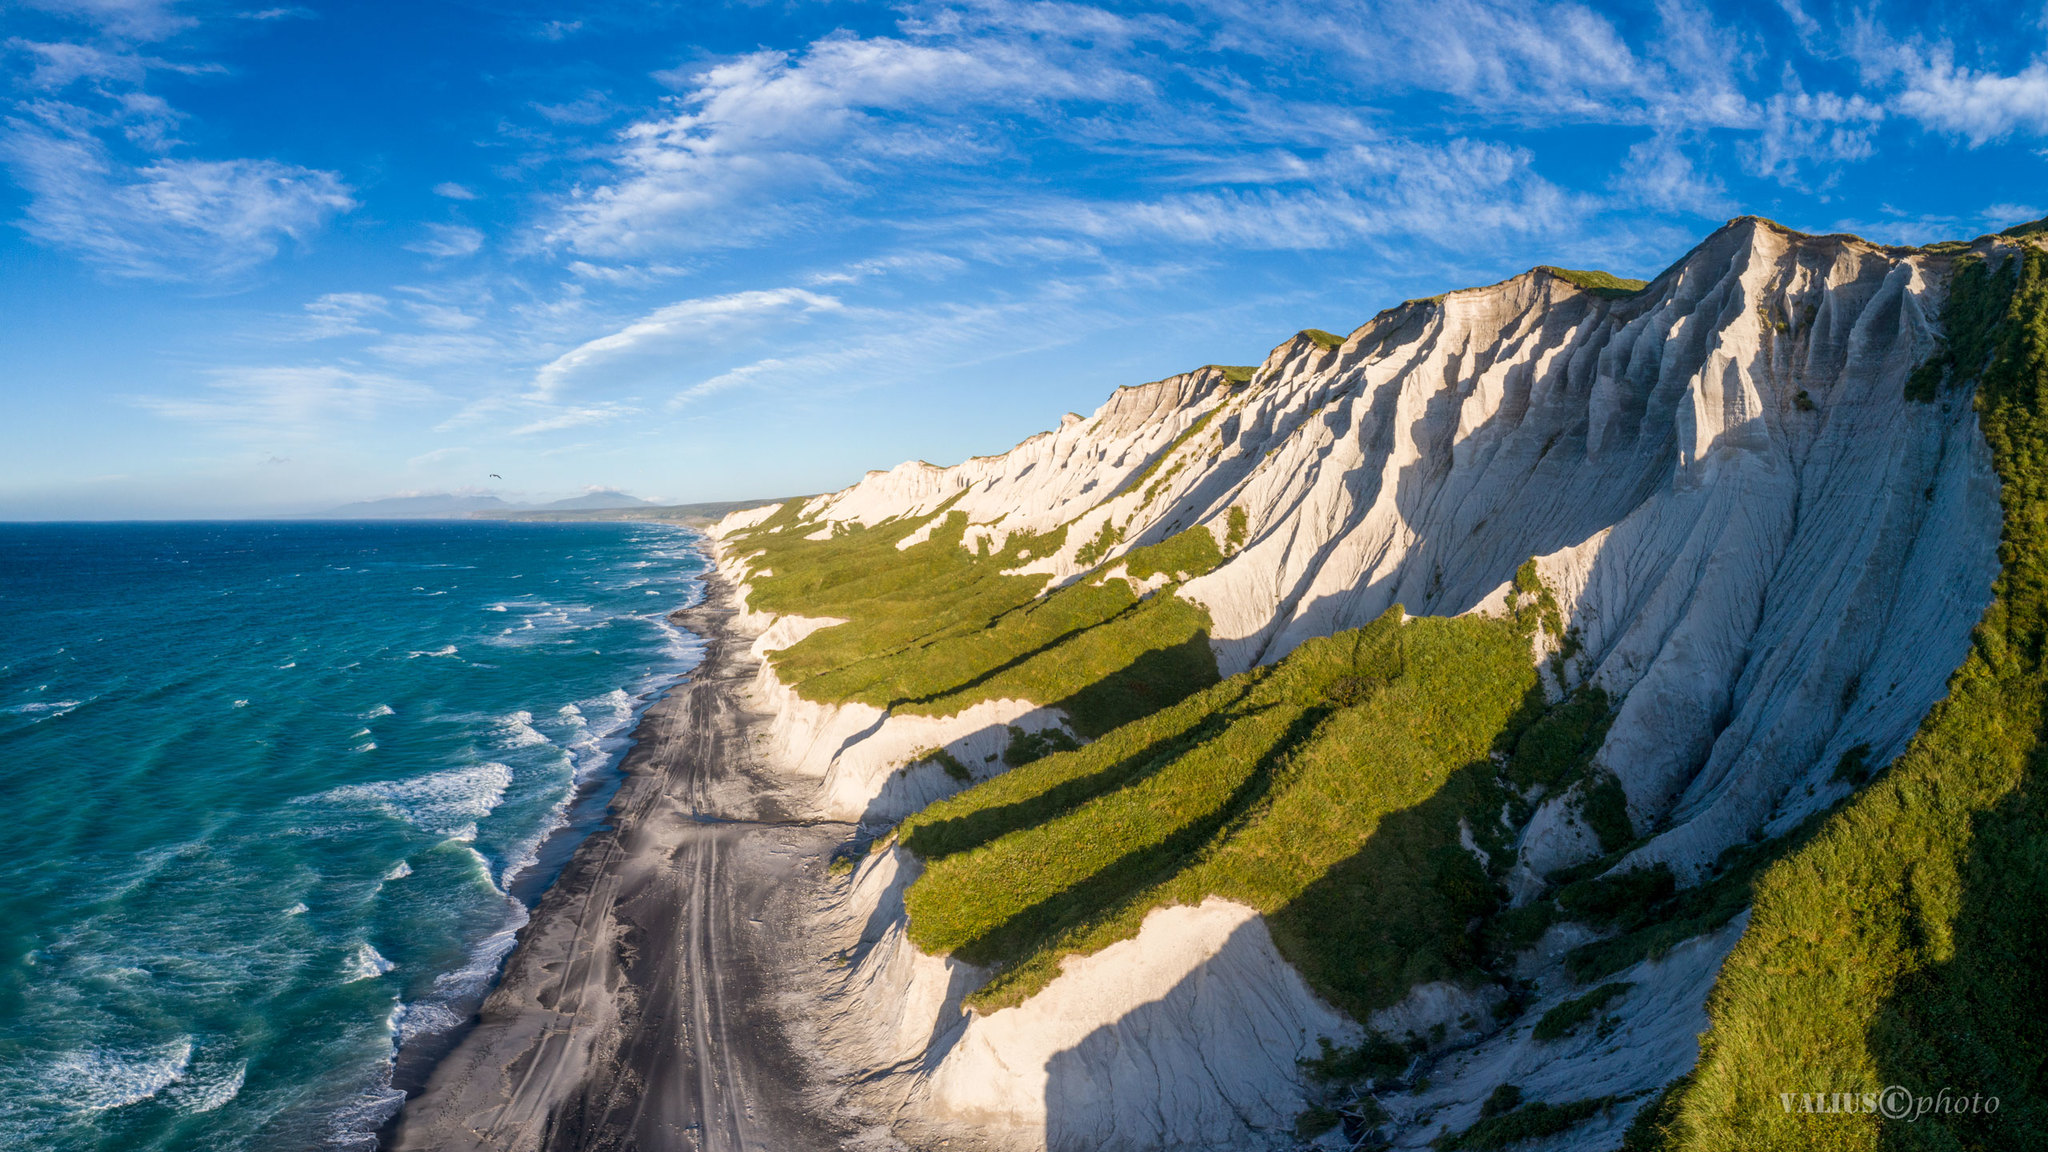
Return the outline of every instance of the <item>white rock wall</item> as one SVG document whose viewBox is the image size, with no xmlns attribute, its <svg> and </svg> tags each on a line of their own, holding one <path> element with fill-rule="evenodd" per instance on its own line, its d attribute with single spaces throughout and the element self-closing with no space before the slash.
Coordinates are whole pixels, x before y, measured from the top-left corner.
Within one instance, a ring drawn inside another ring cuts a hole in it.
<svg viewBox="0 0 2048 1152">
<path fill-rule="evenodd" d="M 1998 489 L 1968 398 L 1907 403 L 1903 382 L 1934 344 L 1945 258 L 1838 237 L 1806 237 L 1746 218 L 1720 230 L 1635 298 L 1604 300 L 1543 272 L 1386 311 L 1330 350 L 1302 336 L 1276 348 L 1247 387 L 1207 370 L 1120 392 L 1101 410 L 998 455 L 947 468 L 909 463 L 807 504 L 809 516 L 866 523 L 950 506 L 967 512 L 973 540 L 1070 524 L 1064 548 L 1023 567 L 1064 581 L 1081 571 L 1073 555 L 1108 523 L 1125 532 L 1112 556 L 1200 523 L 1225 541 L 1234 507 L 1250 529 L 1225 564 L 1181 591 L 1208 609 L 1225 674 L 1280 657 L 1308 638 L 1368 622 L 1397 601 L 1415 615 L 1483 610 L 1522 561 L 1535 556 L 1579 644 L 1565 679 L 1603 686 L 1621 706 L 1597 763 L 1620 779 L 1643 844 L 1623 866 L 1663 861 L 1688 878 L 1751 834 L 1783 831 L 1847 790 L 1831 778 L 1843 752 L 1866 743 L 1874 765 L 1898 753 L 1961 660 L 1997 569 Z M 1301 1037 L 1324 1026 L 1255 919 L 1212 903 L 1153 914 L 1140 938 L 1071 964 L 1057 983 L 1019 1009 L 945 1023 L 975 973 L 915 954 L 901 935 L 900 904 L 864 946 L 873 1011 L 903 1030 L 873 1051 L 917 1067 L 905 1105 L 1010 1131 L 1028 1147 L 1227 1147 L 1227 1128 L 1251 1141 L 1284 1106 Z M 894 773 L 903 755 L 943 744 L 970 765 L 1006 723 L 1057 723 L 1024 701 L 1000 701 L 943 720 L 806 704 L 769 677 L 760 686 L 785 761 L 824 780 L 829 812 L 891 820 L 951 789 L 928 768 Z M 1511 1069 L 1534 1099 L 1576 1099 L 1590 1074 L 1618 1093 L 1653 1088 L 1691 1064 L 1704 996 L 1738 926 L 1634 972 L 1660 1021 L 1617 1049 L 1522 1045 Z M 1569 797 L 1550 797 L 1525 832 L 1516 872 L 1525 895 L 1544 873 L 1598 854 Z M 1442 1101 L 1482 1099 L 1498 1068 L 1481 1059 L 1446 1069 L 1403 1139 L 1423 1141 L 1461 1113 Z M 1450 1022 L 1474 1005 L 1422 988 L 1377 1024 Z M 1249 1046 L 1206 1050 L 1217 1004 L 1285 1023 L 1243 1028 Z M 929 1025 L 894 1018 L 903 992 L 940 1005 Z M 1215 1087 L 1244 1076 L 1245 1101 Z M 1654 1058 L 1628 1059 L 1631 1043 L 1655 1046 Z"/>
<path fill-rule="evenodd" d="M 1106 1149 L 1231 1149 L 1290 1146 L 1293 1120 L 1305 1106 L 1296 1060 L 1319 1052 L 1318 1037 L 1355 1042 L 1360 1030 L 1319 999 L 1280 956 L 1255 910 L 1214 897 L 1196 907 L 1159 908 L 1146 917 L 1138 935 L 1091 956 L 1069 958 L 1049 987 L 1023 1004 L 981 1016 L 959 1006 L 987 974 L 957 961 L 921 955 L 906 939 L 901 896 L 919 868 L 907 851 L 893 848 L 874 854 L 856 871 L 834 927 L 849 963 L 820 1033 L 832 1059 L 935 1124 L 957 1126 L 1006 1146 L 1085 1152 Z"/>
</svg>

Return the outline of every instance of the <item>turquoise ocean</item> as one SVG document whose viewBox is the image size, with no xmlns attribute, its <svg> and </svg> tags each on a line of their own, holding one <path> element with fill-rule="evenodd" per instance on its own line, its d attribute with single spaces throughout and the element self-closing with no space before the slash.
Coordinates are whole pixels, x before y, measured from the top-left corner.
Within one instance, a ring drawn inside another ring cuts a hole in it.
<svg viewBox="0 0 2048 1152">
<path fill-rule="evenodd" d="M 700 643 L 665 618 L 701 595 L 699 538 L 684 528 L 642 524 L 299 523 L 0 525 L 0 1147 L 17 1150 L 367 1149 L 403 1095 L 392 1086 L 397 1047 L 431 1052 L 486 992 L 532 903 L 603 813 L 637 714 L 700 657 Z"/>
</svg>

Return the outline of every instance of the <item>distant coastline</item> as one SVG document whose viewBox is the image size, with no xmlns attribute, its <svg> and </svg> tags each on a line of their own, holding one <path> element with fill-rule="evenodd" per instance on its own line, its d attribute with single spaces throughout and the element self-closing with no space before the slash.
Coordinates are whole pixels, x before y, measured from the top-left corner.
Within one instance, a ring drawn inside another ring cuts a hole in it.
<svg viewBox="0 0 2048 1152">
<path fill-rule="evenodd" d="M 695 527 L 708 526 L 732 512 L 776 504 L 804 497 L 776 497 L 778 498 L 670 505 L 648 505 L 592 509 L 516 509 L 471 511 L 464 518 L 482 520 L 558 522 L 625 521 L 646 521 L 683 524 Z"/>
</svg>

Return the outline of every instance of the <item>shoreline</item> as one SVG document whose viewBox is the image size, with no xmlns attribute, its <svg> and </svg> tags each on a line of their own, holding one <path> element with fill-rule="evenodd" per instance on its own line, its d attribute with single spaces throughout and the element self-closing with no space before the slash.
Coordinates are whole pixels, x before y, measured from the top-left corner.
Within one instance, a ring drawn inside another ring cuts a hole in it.
<svg viewBox="0 0 2048 1152">
<path fill-rule="evenodd" d="M 533 859 L 512 877 L 504 892 L 525 914 L 518 928 L 509 928 L 517 945 L 549 890 L 561 880 L 585 842 L 611 825 L 613 801 L 627 780 L 625 761 L 636 746 L 646 712 L 695 674 L 705 658 L 635 692 L 642 701 L 625 732 L 625 750 L 606 769 L 576 783 L 558 822 L 535 845 Z M 386 1087 L 402 1094 L 401 1107 L 370 1132 L 372 1152 L 391 1147 L 405 1104 L 424 1091 L 439 1063 L 456 1050 L 477 1025 L 482 1006 L 497 989 L 514 951 L 508 947 L 493 960 L 490 979 L 483 987 L 442 1003 L 442 1007 L 463 1014 L 459 1023 L 399 1042 Z M 683 615 L 706 602 L 709 579 L 717 568 L 701 529 L 692 529 L 699 541 L 691 546 L 704 564 L 695 602 L 663 614 L 669 625 L 701 640 L 683 621 Z M 692 527 L 678 521 L 647 519 L 630 522 L 667 527 Z"/>
<path fill-rule="evenodd" d="M 480 1010 L 423 1073 L 413 1060 L 416 1087 L 378 1139 L 385 1150 L 527 1150 L 670 1145 L 712 1149 L 833 1147 L 851 1130 L 810 1104 L 813 1076 L 791 1048 L 777 1009 L 791 955 L 801 954 L 800 902 L 853 826 L 807 820 L 752 748 L 757 719 L 745 701 L 755 664 L 736 622 L 732 586 L 717 567 L 707 542 L 702 599 L 669 618 L 703 639 L 705 655 L 641 713 L 605 819 L 583 839 L 530 914 Z"/>
</svg>

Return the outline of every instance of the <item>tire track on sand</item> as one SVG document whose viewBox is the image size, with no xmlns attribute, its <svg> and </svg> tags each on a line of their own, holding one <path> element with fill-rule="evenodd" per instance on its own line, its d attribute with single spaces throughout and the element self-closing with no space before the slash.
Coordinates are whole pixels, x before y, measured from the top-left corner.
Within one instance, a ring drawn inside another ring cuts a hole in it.
<svg viewBox="0 0 2048 1152">
<path fill-rule="evenodd" d="M 623 767 L 627 777 L 612 805 L 612 825 L 587 839 L 536 909 L 476 1025 L 406 1105 L 389 1146 L 397 1152 L 806 1152 L 838 1148 L 853 1126 L 812 1106 L 811 1074 L 790 1048 L 776 1007 L 789 956 L 801 954 L 791 912 L 848 826 L 791 819 L 778 782 L 753 762 L 743 693 L 755 669 L 730 624 L 729 589 L 710 575 L 705 602 L 676 618 L 707 641 L 703 663 L 645 713 Z"/>
</svg>

